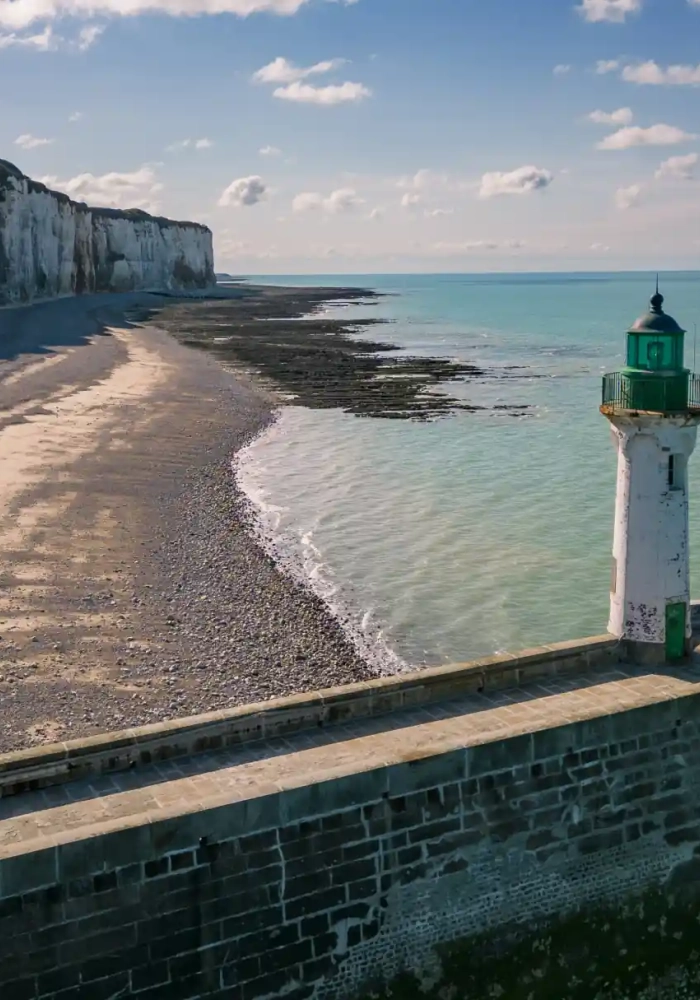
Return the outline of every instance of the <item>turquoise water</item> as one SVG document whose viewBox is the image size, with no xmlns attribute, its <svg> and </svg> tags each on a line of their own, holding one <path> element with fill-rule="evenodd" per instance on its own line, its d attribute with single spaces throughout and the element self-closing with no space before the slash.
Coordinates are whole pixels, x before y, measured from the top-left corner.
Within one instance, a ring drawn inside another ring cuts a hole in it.
<svg viewBox="0 0 700 1000">
<path fill-rule="evenodd" d="M 627 327 L 645 309 L 654 285 L 651 274 L 315 276 L 251 279 L 277 284 L 361 285 L 391 294 L 374 307 L 355 306 L 331 312 L 352 318 L 377 315 L 393 322 L 378 334 L 411 352 L 445 356 L 503 370 L 504 378 L 458 384 L 449 390 L 484 406 L 505 403 L 529 404 L 529 415 L 519 418 L 492 412 L 460 413 L 430 424 L 362 419 L 336 412 L 287 407 L 276 424 L 248 448 L 237 468 L 240 482 L 258 508 L 261 537 L 279 553 L 286 569 L 307 581 L 344 620 L 364 652 L 386 667 L 460 661 L 486 654 L 603 632 L 606 628 L 616 468 L 608 424 L 598 411 L 602 372 L 621 367 Z M 700 275 L 693 272 L 661 275 L 666 308 L 686 329 L 686 365 L 693 367 L 694 323 L 700 320 Z M 691 545 L 700 553 L 700 521 L 693 516 L 692 498 L 700 489 L 700 469 L 695 458 L 691 470 Z M 691 569 L 695 594 L 700 593 L 700 554 Z M 515 365 L 525 366 L 515 374 L 506 368 Z"/>
</svg>

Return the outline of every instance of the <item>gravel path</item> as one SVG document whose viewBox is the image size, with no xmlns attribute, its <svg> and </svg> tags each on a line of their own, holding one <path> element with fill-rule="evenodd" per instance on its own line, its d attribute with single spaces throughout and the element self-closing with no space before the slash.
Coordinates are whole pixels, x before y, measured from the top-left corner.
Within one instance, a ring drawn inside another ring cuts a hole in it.
<svg viewBox="0 0 700 1000">
<path fill-rule="evenodd" d="M 279 573 L 248 531 L 245 501 L 236 489 L 230 463 L 235 452 L 272 419 L 275 397 L 242 374 L 234 376 L 207 355 L 182 346 L 156 327 L 133 328 L 123 316 L 136 306 L 157 304 L 152 296 L 107 296 L 65 300 L 0 314 L 0 404 L 0 564 L 0 752 L 361 680 L 372 675 L 324 604 L 311 593 Z"/>
</svg>

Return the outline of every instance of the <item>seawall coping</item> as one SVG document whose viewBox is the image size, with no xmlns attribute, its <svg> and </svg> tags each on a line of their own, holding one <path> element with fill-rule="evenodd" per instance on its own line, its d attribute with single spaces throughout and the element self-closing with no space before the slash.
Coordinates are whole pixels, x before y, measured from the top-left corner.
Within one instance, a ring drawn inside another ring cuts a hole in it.
<svg viewBox="0 0 700 1000">
<path fill-rule="evenodd" d="M 351 720 L 376 717 L 413 707 L 459 698 L 472 693 L 503 690 L 539 679 L 607 667 L 619 659 L 619 641 L 609 634 L 545 645 L 510 654 L 495 655 L 468 662 L 431 668 L 243 706 L 55 744 L 0 755 L 0 798 L 102 773 L 112 773 L 177 757 L 184 757 L 339 724 Z"/>
<path fill-rule="evenodd" d="M 358 805 L 442 785 L 523 768 L 529 772 L 532 764 L 638 737 L 640 731 L 664 743 L 672 729 L 697 728 L 700 672 L 697 667 L 663 675 L 625 666 L 581 687 L 575 678 L 563 679 L 544 688 L 534 684 L 519 703 L 507 696 L 471 695 L 456 713 L 407 713 L 402 727 L 363 732 L 361 723 L 335 738 L 310 745 L 302 734 L 280 754 L 266 753 L 251 759 L 223 759 L 217 769 L 206 764 L 199 773 L 154 768 L 155 775 L 136 785 L 119 786 L 119 777 L 86 783 L 77 801 L 68 796 L 63 805 L 47 805 L 40 793 L 33 796 L 35 807 L 0 818 L 0 897 L 31 891 L 63 881 L 195 848 L 203 843 L 225 841 L 339 811 L 356 810 Z"/>
</svg>

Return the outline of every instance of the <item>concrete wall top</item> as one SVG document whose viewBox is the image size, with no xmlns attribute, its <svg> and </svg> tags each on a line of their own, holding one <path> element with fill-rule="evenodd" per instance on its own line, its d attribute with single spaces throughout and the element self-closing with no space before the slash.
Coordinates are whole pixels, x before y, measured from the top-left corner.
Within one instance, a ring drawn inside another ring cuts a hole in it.
<svg viewBox="0 0 700 1000">
<path fill-rule="evenodd" d="M 572 757 L 583 761 L 588 778 L 598 780 L 599 757 L 629 756 L 630 768 L 642 767 L 661 747 L 700 732 L 697 720 L 700 695 L 700 672 L 696 666 L 654 673 L 639 667 L 617 665 L 595 677 L 567 677 L 528 686 L 521 692 L 472 695 L 459 702 L 457 711 L 424 710 L 408 713 L 400 728 L 372 726 L 365 721 L 348 725 L 338 740 L 329 733 L 290 737 L 282 751 L 262 747 L 262 753 L 223 754 L 221 760 L 188 761 L 184 768 L 175 761 L 149 770 L 153 773 L 96 778 L 72 788 L 58 788 L 27 796 L 27 804 L 8 802 L 0 811 L 0 898 L 37 889 L 52 883 L 197 848 L 202 845 L 285 826 L 390 797 L 405 796 L 454 781 L 478 780 L 490 774 L 500 787 L 521 774 L 542 792 L 550 787 L 551 775 Z M 682 770 L 698 759 L 696 751 L 682 743 L 677 768 Z M 614 759 L 607 768 L 616 771 Z"/>
<path fill-rule="evenodd" d="M 380 716 L 424 705 L 463 697 L 472 693 L 502 690 L 545 678 L 605 668 L 619 659 L 619 643 L 613 636 L 607 635 L 548 645 L 512 654 L 495 655 L 471 662 L 428 669 L 270 701 L 122 731 L 0 755 L 0 797 L 100 774 L 130 769 L 164 760 L 206 753 L 259 740 L 269 740 L 305 730 L 315 730 L 349 721 Z"/>
</svg>

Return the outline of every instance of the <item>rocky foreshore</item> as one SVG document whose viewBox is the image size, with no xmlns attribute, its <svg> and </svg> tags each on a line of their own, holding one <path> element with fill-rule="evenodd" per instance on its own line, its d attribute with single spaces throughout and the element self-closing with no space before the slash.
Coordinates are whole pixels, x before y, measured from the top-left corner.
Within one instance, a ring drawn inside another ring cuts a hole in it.
<svg viewBox="0 0 700 1000">
<path fill-rule="evenodd" d="M 236 299 L 181 302 L 157 311 L 157 323 L 186 345 L 205 351 L 236 370 L 252 371 L 287 399 L 315 409 L 341 409 L 357 416 L 378 418 L 427 420 L 458 411 L 477 411 L 485 408 L 448 393 L 450 383 L 509 378 L 516 373 L 514 369 L 488 370 L 474 364 L 453 361 L 447 358 L 408 355 L 388 339 L 374 340 L 367 333 L 383 323 L 371 314 L 359 319 L 329 319 L 320 309 L 328 304 L 361 306 L 371 310 L 378 300 L 377 293 L 364 288 L 295 288 L 243 285 L 236 290 Z M 520 416 L 527 408 L 521 405 L 495 404 L 491 409 L 506 410 Z"/>
</svg>

